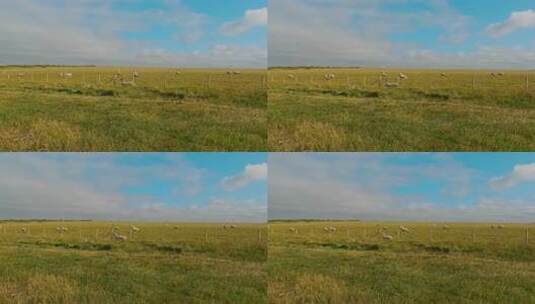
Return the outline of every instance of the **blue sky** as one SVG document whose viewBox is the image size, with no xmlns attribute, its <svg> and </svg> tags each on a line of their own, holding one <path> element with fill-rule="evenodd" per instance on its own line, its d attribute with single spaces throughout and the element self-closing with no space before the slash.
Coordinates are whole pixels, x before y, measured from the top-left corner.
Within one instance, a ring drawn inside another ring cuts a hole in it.
<svg viewBox="0 0 535 304">
<path fill-rule="evenodd" d="M 311 0 L 297 0 L 293 1 L 273 0 L 270 4 L 269 65 L 317 65 L 407 67 L 474 68 L 504 69 L 509 68 L 535 68 L 535 2 L 526 0 L 477 0 L 473 1 L 453 0 L 378 0 L 374 1 L 360 0 L 334 0 L 326 2 Z"/>
<path fill-rule="evenodd" d="M 166 221 L 219 222 L 233 221 L 260 222 L 265 220 L 267 211 L 267 169 L 265 153 L 144 153 L 138 154 L 105 154 L 0 154 L 0 212 L 3 218 L 79 218 Z"/>
<path fill-rule="evenodd" d="M 331 218 L 351 218 L 382 220 L 488 221 L 515 222 L 535 220 L 535 153 L 370 153 L 350 153 L 342 154 L 270 154 L 269 165 L 270 170 L 269 191 L 270 202 L 269 218 L 304 218 L 308 217 Z"/>
<path fill-rule="evenodd" d="M 167 0 L 91 0 L 87 1 L 47 0 L 28 0 L 14 1 L 0 0 L 0 42 L 7 47 L 0 51 L 0 64 L 30 64 L 34 63 L 63 64 L 147 65 L 152 66 L 229 67 L 265 67 L 267 62 L 267 0 L 227 0 L 223 1 Z"/>
</svg>

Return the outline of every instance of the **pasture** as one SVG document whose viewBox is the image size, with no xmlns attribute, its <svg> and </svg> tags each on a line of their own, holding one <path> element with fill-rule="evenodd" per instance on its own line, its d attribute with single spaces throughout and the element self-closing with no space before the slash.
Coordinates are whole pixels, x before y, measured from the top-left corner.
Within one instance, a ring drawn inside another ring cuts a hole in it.
<svg viewBox="0 0 535 304">
<path fill-rule="evenodd" d="M 0 67 L 0 151 L 259 151 L 266 150 L 267 140 L 267 115 L 266 74 L 264 70 L 248 70 L 148 68 L 88 67 Z"/>
<path fill-rule="evenodd" d="M 494 224 L 426 223 L 356 222 L 270 222 L 269 227 L 269 253 L 268 262 L 269 284 L 268 291 L 270 303 L 367 303 L 535 303 L 535 224 Z M 334 227 L 335 230 L 326 231 L 325 227 Z M 409 231 L 403 233 L 401 226 Z"/>
<path fill-rule="evenodd" d="M 268 115 L 268 144 L 270 151 L 481 151 L 522 151 L 535 149 L 535 71 L 501 71 L 361 69 L 271 69 L 268 73 L 269 98 Z M 399 79 L 401 72 L 407 79 Z"/>
<path fill-rule="evenodd" d="M 267 292 L 265 266 L 267 247 L 266 225 L 246 224 L 236 224 L 235 228 L 223 228 L 223 224 L 147 223 L 107 222 L 5 222 L 0 222 L 0 262 L 3 266 L 0 271 L 0 303 L 201 303 L 267 303 Z M 114 225 L 116 234 L 128 238 L 124 241 L 113 237 Z M 132 231 L 131 226 L 139 228 L 137 232 Z"/>
</svg>

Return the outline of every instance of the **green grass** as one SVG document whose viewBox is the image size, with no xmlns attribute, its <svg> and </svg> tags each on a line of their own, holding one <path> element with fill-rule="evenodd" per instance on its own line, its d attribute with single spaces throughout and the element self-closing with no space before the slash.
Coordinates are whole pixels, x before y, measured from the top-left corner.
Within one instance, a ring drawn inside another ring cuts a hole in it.
<svg viewBox="0 0 535 304">
<path fill-rule="evenodd" d="M 273 151 L 513 151 L 535 150 L 535 97 L 535 73 L 531 75 L 531 86 L 525 89 L 525 72 L 506 71 L 504 76 L 492 77 L 488 71 L 448 71 L 446 79 L 440 76 L 441 71 L 425 70 L 403 70 L 408 77 L 398 88 L 386 88 L 383 81 L 379 81 L 380 69 L 301 70 L 271 70 L 269 74 L 268 141 L 269 149 Z M 390 82 L 395 82 L 399 70 L 387 70 Z M 333 71 L 337 77 L 334 81 L 323 80 L 323 74 Z M 295 79 L 288 78 L 289 74 L 295 75 Z"/>
<path fill-rule="evenodd" d="M 0 151 L 265 151 L 267 143 L 265 71 L 259 70 L 243 70 L 241 75 L 226 75 L 224 70 L 182 70 L 178 76 L 173 69 L 136 69 L 140 74 L 135 86 L 124 86 L 112 80 L 112 75 L 120 71 L 127 78 L 131 78 L 132 68 L 32 68 L 22 69 L 0 69 Z M 62 71 L 70 71 L 74 76 L 70 79 L 63 79 L 58 75 Z M 25 76 L 15 77 L 22 72 Z"/>
<path fill-rule="evenodd" d="M 535 225 L 505 224 L 504 229 L 492 229 L 490 224 L 450 224 L 450 229 L 443 229 L 442 224 L 421 223 L 323 222 L 292 222 L 288 223 L 269 223 L 269 255 L 268 262 L 270 303 L 424 303 L 531 303 L 535 301 L 535 238 L 526 243 L 525 232 L 528 226 L 535 234 Z M 334 233 L 325 233 L 323 226 L 334 226 L 338 230 Z M 387 234 L 394 236 L 392 241 L 384 240 L 382 236 L 383 226 Z M 410 233 L 404 234 L 399 232 L 399 224 L 410 228 Z M 291 232 L 290 227 L 297 229 L 297 233 Z"/>
<path fill-rule="evenodd" d="M 265 265 L 266 257 L 266 234 L 265 225 L 239 224 L 237 229 L 223 229 L 223 224 L 133 223 L 142 230 L 132 236 L 129 231 L 130 223 L 120 222 L 67 222 L 21 223 L 5 222 L 0 224 L 0 262 L 3 266 L 0 270 L 0 303 L 244 303 L 267 303 L 267 293 Z M 117 224 L 120 233 L 127 236 L 128 240 L 124 242 L 111 240 L 111 227 Z M 70 230 L 62 235 L 54 230 L 59 226 L 65 226 Z M 20 232 L 23 227 L 28 229 L 27 233 Z"/>
</svg>

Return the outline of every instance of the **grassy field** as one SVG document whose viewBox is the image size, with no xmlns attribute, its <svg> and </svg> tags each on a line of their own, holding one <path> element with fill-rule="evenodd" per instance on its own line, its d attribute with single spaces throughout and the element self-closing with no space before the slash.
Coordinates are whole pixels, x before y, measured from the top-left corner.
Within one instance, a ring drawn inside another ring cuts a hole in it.
<svg viewBox="0 0 535 304">
<path fill-rule="evenodd" d="M 450 224 L 444 228 L 443 224 L 423 223 L 328 222 L 277 222 L 269 224 L 269 253 L 268 262 L 269 284 L 269 303 L 367 303 L 535 303 L 535 225 L 505 224 L 503 228 L 491 228 L 491 224 Z M 322 229 L 327 226 L 336 227 L 336 232 L 328 233 Z M 532 239 L 526 240 L 526 227 L 531 229 Z M 409 229 L 409 233 L 400 232 L 400 224 Z M 393 241 L 384 239 L 383 233 L 393 237 Z"/>
<path fill-rule="evenodd" d="M 239 70 L 241 74 L 227 75 L 227 70 L 193 70 L 178 69 L 81 67 L 71 68 L 13 68 L 0 68 L 0 151 L 265 151 L 267 146 L 267 113 L 266 74 L 264 70 Z M 133 86 L 113 79 L 113 75 L 120 73 L 126 83 L 132 80 L 134 71 L 140 73 Z M 70 73 L 73 77 L 63 78 L 60 73 Z"/>
<path fill-rule="evenodd" d="M 535 71 L 501 71 L 503 75 L 490 76 L 493 71 L 480 71 L 454 70 L 448 71 L 428 70 L 326 69 L 271 69 L 268 75 L 269 92 L 268 121 L 268 144 L 270 151 L 520 151 L 535 150 Z M 402 71 L 409 79 L 398 81 L 397 76 Z M 399 82 L 399 87 L 385 87 L 386 82 L 394 83 Z M 335 80 L 325 80 L 325 74 L 335 74 Z M 387 78 L 380 79 L 382 70 L 387 73 Z M 440 74 L 446 72 L 445 78 Z"/>
<path fill-rule="evenodd" d="M 109 222 L 32 222 L 26 223 L 0 222 L 0 303 L 201 303 L 267 303 L 267 281 L 265 267 L 267 246 L 266 241 L 267 237 L 265 225 L 238 224 L 236 229 L 223 229 L 223 224 L 143 223 Z M 119 233 L 128 237 L 126 241 L 111 240 L 111 228 L 118 225 Z M 70 229 L 61 235 L 55 229 L 62 226 Z M 129 226 L 133 224 L 142 230 L 132 234 Z"/>
</svg>

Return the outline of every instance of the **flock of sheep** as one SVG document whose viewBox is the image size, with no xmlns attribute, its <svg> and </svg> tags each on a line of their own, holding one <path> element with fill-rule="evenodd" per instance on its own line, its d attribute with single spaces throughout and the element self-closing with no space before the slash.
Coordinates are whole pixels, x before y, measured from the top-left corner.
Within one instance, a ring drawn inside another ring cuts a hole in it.
<svg viewBox="0 0 535 304">
<path fill-rule="evenodd" d="M 119 233 L 120 229 L 118 226 L 114 225 L 111 230 L 111 239 L 118 241 L 127 241 L 128 237 Z M 68 228 L 63 226 L 59 226 L 55 229 L 57 233 L 62 235 L 70 230 Z M 129 227 L 130 235 L 141 232 L 141 228 L 132 225 Z M 225 230 L 229 229 L 233 230 L 238 228 L 238 225 L 234 224 L 225 224 L 221 227 Z M 19 229 L 21 233 L 25 234 L 29 233 L 29 229 L 27 227 L 23 227 Z M 178 230 L 179 226 L 174 225 L 173 228 L 174 230 Z M 333 226 L 334 232 L 336 229 Z"/>
<path fill-rule="evenodd" d="M 388 226 L 384 226 L 377 229 L 384 240 L 390 241 L 394 240 L 394 236 L 388 233 Z M 407 227 L 403 225 L 399 225 L 398 230 L 400 234 L 408 234 L 412 231 Z M 337 230 L 337 228 L 333 226 L 323 226 L 323 231 L 327 233 L 335 233 Z M 506 225 L 500 224 L 491 224 L 489 229 L 504 229 Z M 293 227 L 288 227 L 288 232 L 297 234 L 298 232 L 297 228 Z M 449 230 L 451 227 L 447 224 L 443 224 L 441 228 L 444 230 Z M 432 227 L 437 227 L 437 224 L 433 224 Z"/>
<path fill-rule="evenodd" d="M 379 75 L 379 78 L 382 83 L 384 83 L 384 86 L 388 88 L 396 88 L 400 86 L 402 81 L 410 79 L 407 75 L 401 72 L 396 75 L 396 81 L 389 81 L 389 76 L 387 72 L 381 71 Z M 323 75 L 323 79 L 327 81 L 331 81 L 335 79 L 336 75 L 332 73 L 328 73 Z M 491 72 L 489 76 L 493 78 L 505 76 L 505 73 L 501 72 Z M 291 80 L 297 80 L 296 75 L 292 74 L 288 74 L 287 77 Z M 441 72 L 440 75 L 441 78 L 448 78 L 448 74 L 444 72 Z"/>
</svg>

